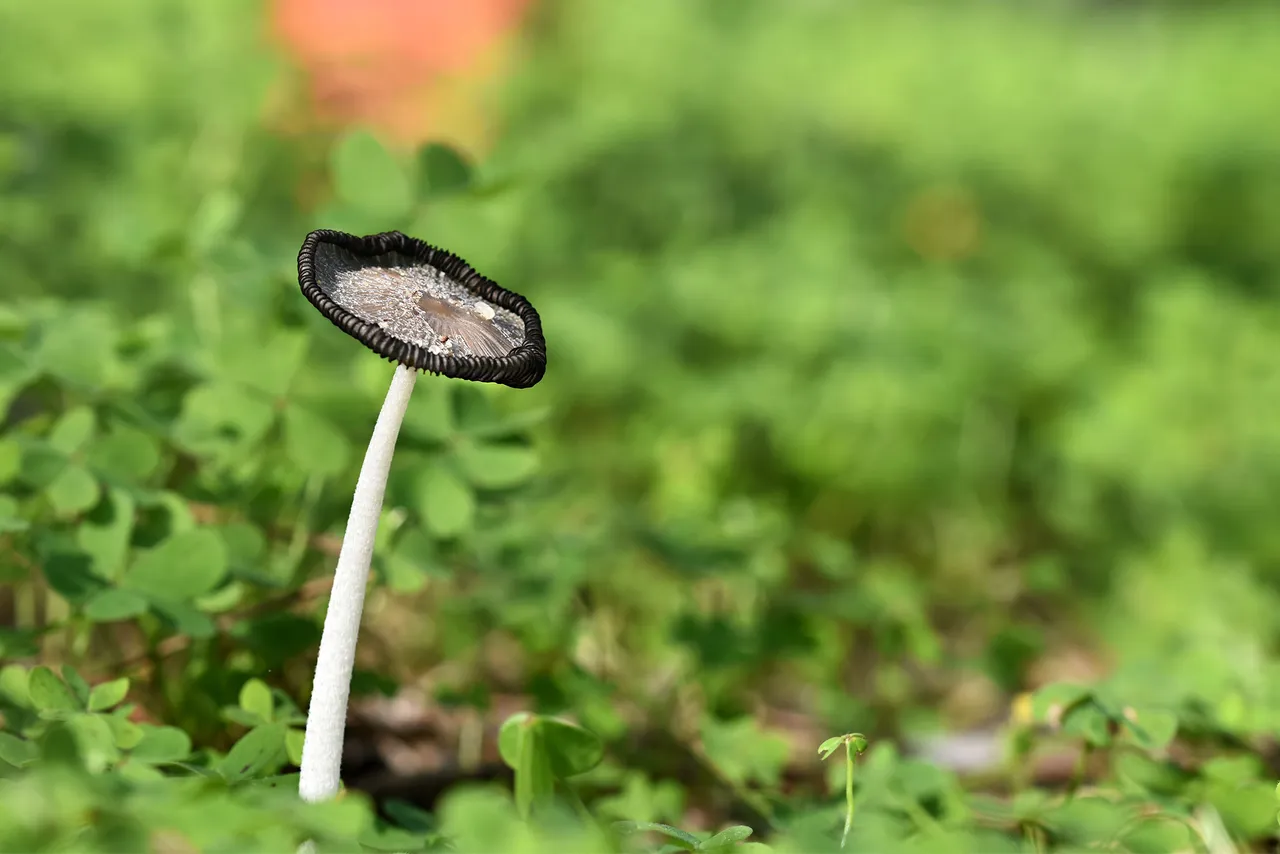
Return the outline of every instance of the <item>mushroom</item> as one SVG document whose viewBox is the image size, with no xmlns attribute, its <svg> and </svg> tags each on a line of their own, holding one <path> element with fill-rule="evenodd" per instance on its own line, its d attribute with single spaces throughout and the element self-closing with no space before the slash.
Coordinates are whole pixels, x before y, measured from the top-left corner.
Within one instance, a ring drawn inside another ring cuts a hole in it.
<svg viewBox="0 0 1280 854">
<path fill-rule="evenodd" d="M 311 802 L 327 800 L 338 793 L 350 684 L 373 547 L 396 441 L 419 370 L 454 378 L 525 388 L 535 385 L 545 374 L 546 352 L 540 317 L 528 300 L 482 276 L 459 257 L 396 231 L 361 237 L 330 230 L 316 230 L 308 235 L 298 255 L 298 281 L 305 297 L 336 326 L 397 366 L 361 467 L 337 564 L 320 644 L 306 725 L 299 786 L 300 797 Z"/>
</svg>

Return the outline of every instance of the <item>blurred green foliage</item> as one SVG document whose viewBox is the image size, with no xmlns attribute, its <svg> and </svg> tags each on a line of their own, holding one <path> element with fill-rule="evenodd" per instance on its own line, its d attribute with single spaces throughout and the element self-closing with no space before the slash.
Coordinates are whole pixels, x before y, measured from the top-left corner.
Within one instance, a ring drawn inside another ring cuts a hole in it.
<svg viewBox="0 0 1280 854">
<path fill-rule="evenodd" d="M 174 834 L 199 850 L 286 850 L 302 839 L 396 851 L 450 844 L 464 851 L 747 846 L 764 835 L 777 851 L 835 850 L 846 808 L 841 763 L 825 778 L 815 752 L 823 736 L 858 729 L 872 745 L 858 768 L 851 850 L 1071 850 L 1104 840 L 1128 851 L 1169 851 L 1275 837 L 1274 740 L 1280 732 L 1280 535 L 1271 524 L 1280 509 L 1280 99 L 1274 85 L 1280 15 L 1255 4 L 946 4 L 557 0 L 534 11 L 494 148 L 473 168 L 444 145 L 392 151 L 362 128 L 331 138 L 287 136 L 263 117 L 284 72 L 257 41 L 258 3 L 0 4 L 0 578 L 0 713 L 0 850 L 141 850 Z M 396 455 L 375 562 L 377 579 L 357 688 L 487 708 L 497 692 L 524 697 L 529 736 L 505 735 L 516 791 L 458 790 L 433 815 L 361 798 L 305 807 L 289 792 L 324 596 L 364 445 L 391 370 L 316 314 L 297 293 L 293 259 L 307 229 L 323 226 L 362 233 L 399 228 L 456 252 L 539 307 L 550 347 L 547 379 L 527 393 L 432 379 L 419 384 Z M 1004 720 L 1015 695 L 1061 679 L 1072 657 L 1093 660 L 1097 685 L 1043 688 L 1030 714 L 1008 726 L 1009 766 L 981 784 L 902 753 L 893 741 Z M 1032 785 L 1029 770 L 1043 743 L 1066 741 L 1086 760 L 1065 793 Z M 746 809 L 756 837 L 681 830 L 693 803 L 724 827 Z M 599 737 L 604 764 L 566 759 L 546 744 Z M 645 732 L 685 746 L 710 776 L 695 782 Z M 598 825 L 555 804 L 565 777 Z M 450 674 L 427 695 L 418 676 L 444 661 Z M 548 736 L 568 714 L 596 735 Z M 776 720 L 805 719 L 801 745 Z M 552 804 L 533 825 L 518 819 L 540 800 Z"/>
</svg>

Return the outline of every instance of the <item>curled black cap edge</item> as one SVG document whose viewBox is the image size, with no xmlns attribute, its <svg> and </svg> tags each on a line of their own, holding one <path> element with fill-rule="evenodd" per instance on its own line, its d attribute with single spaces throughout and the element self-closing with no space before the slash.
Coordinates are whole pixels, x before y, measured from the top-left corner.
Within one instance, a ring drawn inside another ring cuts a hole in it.
<svg viewBox="0 0 1280 854">
<path fill-rule="evenodd" d="M 319 229 L 308 234 L 298 255 L 298 282 L 305 297 L 333 324 L 385 359 L 412 368 L 457 379 L 497 383 L 516 388 L 531 388 L 543 378 L 546 366 L 546 346 L 539 314 L 525 297 L 504 288 L 479 273 L 465 261 L 452 253 L 396 231 L 362 237 L 327 229 Z M 457 356 L 431 353 L 425 348 L 395 337 L 379 327 L 355 315 L 332 300 L 320 287 L 316 279 L 315 256 L 317 248 L 322 241 L 338 246 L 358 256 L 371 257 L 390 252 L 396 252 L 440 271 L 486 301 L 511 311 L 523 320 L 525 341 L 505 356 Z"/>
</svg>

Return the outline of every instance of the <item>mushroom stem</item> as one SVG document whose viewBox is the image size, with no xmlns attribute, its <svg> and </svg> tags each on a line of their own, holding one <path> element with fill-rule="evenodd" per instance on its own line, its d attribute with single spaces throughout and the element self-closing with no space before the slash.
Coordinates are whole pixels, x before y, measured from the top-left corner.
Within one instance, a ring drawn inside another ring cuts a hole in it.
<svg viewBox="0 0 1280 854">
<path fill-rule="evenodd" d="M 338 560 L 320 644 L 306 725 L 298 793 L 305 801 L 314 802 L 330 799 L 338 793 L 350 685 L 368 576 L 390 466 L 401 425 L 418 374 L 417 370 L 398 365 L 375 425 L 359 475 Z"/>
</svg>

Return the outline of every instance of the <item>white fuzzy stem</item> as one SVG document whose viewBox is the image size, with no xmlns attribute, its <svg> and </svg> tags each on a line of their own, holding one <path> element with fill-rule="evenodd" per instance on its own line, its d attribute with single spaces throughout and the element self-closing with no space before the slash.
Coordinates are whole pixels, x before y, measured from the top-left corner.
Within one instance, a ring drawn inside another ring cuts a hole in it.
<svg viewBox="0 0 1280 854">
<path fill-rule="evenodd" d="M 377 421 L 360 471 L 338 560 L 320 644 L 305 732 L 298 794 L 306 801 L 315 802 L 332 798 L 338 793 L 349 692 L 368 576 L 390 466 L 401 425 L 416 381 L 417 371 L 398 365 Z"/>
</svg>

